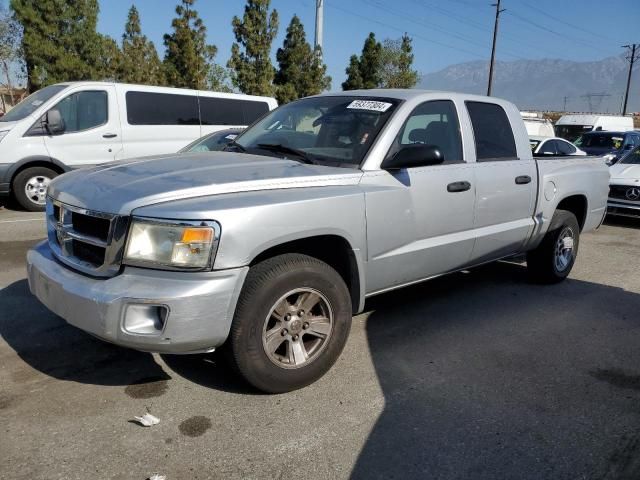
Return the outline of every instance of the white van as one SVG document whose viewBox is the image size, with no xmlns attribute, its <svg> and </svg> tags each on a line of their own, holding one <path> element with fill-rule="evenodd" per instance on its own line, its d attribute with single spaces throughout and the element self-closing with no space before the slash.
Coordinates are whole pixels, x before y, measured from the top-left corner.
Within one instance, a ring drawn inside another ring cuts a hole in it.
<svg viewBox="0 0 640 480">
<path fill-rule="evenodd" d="M 579 138 L 581 134 L 593 131 L 611 131 L 622 132 L 634 130 L 633 122 L 633 118 L 629 116 L 582 114 L 568 114 L 563 116 L 555 123 L 555 131 L 557 136 L 573 142 Z"/>
<path fill-rule="evenodd" d="M 0 119 L 0 195 L 13 194 L 20 205 L 29 210 L 43 210 L 48 183 L 55 176 L 71 169 L 122 159 L 166 153 L 173 153 L 203 135 L 226 128 L 247 126 L 278 105 L 275 99 L 266 97 L 105 82 L 72 82 L 48 86 L 29 96 Z"/>
</svg>

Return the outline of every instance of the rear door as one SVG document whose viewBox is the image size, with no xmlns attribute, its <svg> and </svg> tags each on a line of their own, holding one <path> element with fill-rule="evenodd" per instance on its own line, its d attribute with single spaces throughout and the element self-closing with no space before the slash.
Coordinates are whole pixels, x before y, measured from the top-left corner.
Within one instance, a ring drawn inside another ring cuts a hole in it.
<svg viewBox="0 0 640 480">
<path fill-rule="evenodd" d="M 468 264 L 474 242 L 473 225 L 475 196 L 473 166 L 464 160 L 458 113 L 455 104 L 449 100 L 435 100 L 422 103 L 411 112 L 387 155 L 391 156 L 404 146 L 419 143 L 437 146 L 444 156 L 444 164 L 409 168 L 396 171 L 366 172 L 362 183 L 372 182 L 383 188 L 367 190 L 366 199 L 368 251 L 367 285 L 369 293 L 408 283 L 453 270 L 462 268 Z"/>
<path fill-rule="evenodd" d="M 54 158 L 71 167 L 78 167 L 103 163 L 114 160 L 122 148 L 122 139 L 118 107 L 113 86 L 97 86 L 91 89 L 73 91 L 61 100 L 53 107 L 59 110 L 65 124 L 65 130 L 62 134 L 51 136 L 45 136 L 45 145 L 50 157 Z"/>
<path fill-rule="evenodd" d="M 476 151 L 475 177 L 476 189 L 475 219 L 474 224 L 476 238 L 472 256 L 472 263 L 479 263 L 501 257 L 519 251 L 533 224 L 533 214 L 536 200 L 537 168 L 529 149 L 521 151 L 519 157 L 512 127 L 509 117 L 501 105 L 487 102 L 467 101 L 465 103 L 472 126 Z M 525 127 L 522 127 L 522 136 L 526 135 Z"/>
</svg>

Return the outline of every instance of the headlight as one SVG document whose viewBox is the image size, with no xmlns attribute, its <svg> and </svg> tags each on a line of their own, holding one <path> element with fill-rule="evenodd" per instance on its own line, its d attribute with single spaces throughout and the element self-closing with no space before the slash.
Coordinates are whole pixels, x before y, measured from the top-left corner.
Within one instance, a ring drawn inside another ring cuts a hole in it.
<svg viewBox="0 0 640 480">
<path fill-rule="evenodd" d="M 4 137 L 8 134 L 10 130 L 2 130 L 4 131 L 0 131 L 0 143 Z"/>
<path fill-rule="evenodd" d="M 125 264 L 170 269 L 201 270 L 209 267 L 219 240 L 220 229 L 218 223 L 205 221 L 189 222 L 134 218 L 130 229 L 125 252 Z"/>
</svg>

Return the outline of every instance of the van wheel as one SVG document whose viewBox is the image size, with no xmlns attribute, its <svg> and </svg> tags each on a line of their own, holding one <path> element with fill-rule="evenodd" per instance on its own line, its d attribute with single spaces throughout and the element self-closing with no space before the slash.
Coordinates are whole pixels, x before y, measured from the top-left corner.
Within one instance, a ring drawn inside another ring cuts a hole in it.
<svg viewBox="0 0 640 480">
<path fill-rule="evenodd" d="M 527 264 L 528 270 L 533 280 L 540 283 L 557 283 L 565 279 L 571 271 L 578 252 L 580 229 L 577 219 L 573 213 L 563 210 L 557 210 L 552 217 L 549 229 L 539 246 L 535 249 L 527 253 Z"/>
<path fill-rule="evenodd" d="M 239 299 L 229 337 L 230 356 L 240 374 L 253 386 L 265 392 L 274 393 L 287 392 L 306 386 L 323 376 L 336 361 L 343 349 L 350 329 L 352 312 L 349 292 L 342 278 L 332 267 L 312 257 L 299 254 L 284 254 L 264 261 L 251 268 Z"/>
<path fill-rule="evenodd" d="M 45 211 L 46 195 L 48 186 L 52 179 L 58 175 L 57 171 L 44 167 L 38 167 L 27 168 L 18 173 L 15 177 L 12 184 L 12 189 L 13 195 L 18 204 L 28 211 Z"/>
</svg>

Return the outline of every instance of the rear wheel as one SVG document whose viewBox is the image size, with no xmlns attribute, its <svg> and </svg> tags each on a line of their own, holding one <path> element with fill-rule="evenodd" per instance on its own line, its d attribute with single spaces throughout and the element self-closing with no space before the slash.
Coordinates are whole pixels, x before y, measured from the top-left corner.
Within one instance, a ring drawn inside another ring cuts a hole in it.
<svg viewBox="0 0 640 480">
<path fill-rule="evenodd" d="M 239 299 L 229 338 L 231 358 L 241 375 L 252 385 L 265 392 L 278 393 L 294 390 L 305 386 L 317 380 L 328 371 L 338 358 L 346 342 L 351 323 L 351 305 L 349 292 L 341 276 L 327 264 L 312 257 L 298 254 L 285 254 L 264 261 L 251 268 Z"/>
<path fill-rule="evenodd" d="M 17 174 L 14 179 L 12 185 L 12 191 L 15 199 L 20 206 L 29 211 L 44 211 L 45 207 L 47 188 L 52 179 L 58 175 L 57 171 L 44 167 L 38 167 L 27 168 Z"/>
<path fill-rule="evenodd" d="M 527 253 L 527 266 L 532 279 L 541 283 L 556 283 L 565 279 L 571 271 L 578 252 L 580 229 L 578 222 L 574 214 L 568 211 L 557 210 L 552 217 L 549 229 L 538 248 Z"/>
</svg>

